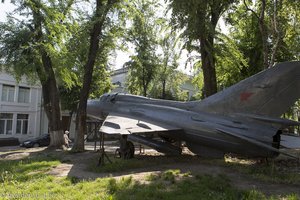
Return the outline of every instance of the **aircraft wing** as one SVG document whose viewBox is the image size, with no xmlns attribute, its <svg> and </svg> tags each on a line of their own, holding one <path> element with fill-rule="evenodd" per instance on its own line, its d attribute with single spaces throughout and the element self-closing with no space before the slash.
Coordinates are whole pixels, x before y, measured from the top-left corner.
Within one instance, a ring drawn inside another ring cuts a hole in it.
<svg viewBox="0 0 300 200">
<path fill-rule="evenodd" d="M 297 158 L 297 159 L 299 158 L 295 156 L 281 151 L 278 149 L 264 143 L 254 139 L 240 134 L 235 131 L 234 129 L 230 128 L 225 128 L 220 129 L 216 129 L 220 132 L 227 135 L 238 138 L 245 141 L 249 142 L 260 147 L 262 147 L 278 153 L 280 153 L 290 157 Z"/>
<path fill-rule="evenodd" d="M 166 131 L 175 130 L 179 130 L 181 129 L 177 127 L 164 124 L 157 123 L 157 122 L 153 123 L 148 121 L 138 120 L 137 119 L 120 116 L 119 115 L 109 114 L 106 118 L 102 125 L 100 129 L 100 131 L 108 134 L 121 134 L 142 133 L 153 132 Z"/>
</svg>

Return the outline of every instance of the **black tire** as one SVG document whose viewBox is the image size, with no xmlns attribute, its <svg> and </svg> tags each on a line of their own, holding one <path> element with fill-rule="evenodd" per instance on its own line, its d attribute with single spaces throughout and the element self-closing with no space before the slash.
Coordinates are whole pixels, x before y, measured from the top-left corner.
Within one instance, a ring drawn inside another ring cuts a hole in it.
<svg viewBox="0 0 300 200">
<path fill-rule="evenodd" d="M 127 145 L 129 149 L 129 152 L 127 156 L 129 156 L 127 158 L 129 159 L 134 158 L 135 149 L 134 145 L 131 141 L 127 141 Z"/>
</svg>

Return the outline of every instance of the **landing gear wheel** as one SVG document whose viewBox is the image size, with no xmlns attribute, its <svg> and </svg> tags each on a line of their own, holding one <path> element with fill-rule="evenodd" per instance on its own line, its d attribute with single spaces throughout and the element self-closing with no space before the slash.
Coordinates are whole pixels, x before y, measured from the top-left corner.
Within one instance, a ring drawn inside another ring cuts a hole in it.
<svg viewBox="0 0 300 200">
<path fill-rule="evenodd" d="M 164 136 L 159 136 L 165 141 L 171 143 L 175 143 L 176 141 L 177 140 Z"/>
<path fill-rule="evenodd" d="M 128 149 L 127 159 L 135 158 L 134 157 L 135 150 L 134 145 L 131 141 L 127 141 L 127 145 Z"/>
<path fill-rule="evenodd" d="M 116 154 L 117 155 L 118 153 L 120 157 L 124 159 L 130 159 L 134 157 L 134 153 L 135 151 L 133 143 L 131 141 L 127 141 L 127 135 L 122 135 L 120 141 L 120 148 L 117 149 Z"/>
</svg>

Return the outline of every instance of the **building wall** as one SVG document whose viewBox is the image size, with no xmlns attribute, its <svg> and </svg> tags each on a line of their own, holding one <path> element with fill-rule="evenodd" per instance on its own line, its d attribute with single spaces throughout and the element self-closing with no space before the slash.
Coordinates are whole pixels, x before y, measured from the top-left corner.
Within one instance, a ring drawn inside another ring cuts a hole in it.
<svg viewBox="0 0 300 200">
<path fill-rule="evenodd" d="M 0 138 L 4 138 L 13 137 L 18 138 L 20 142 L 29 138 L 35 137 L 48 132 L 48 123 L 47 118 L 42 106 L 42 91 L 41 86 L 28 84 L 26 80 L 22 79 L 18 84 L 12 75 L 1 72 L 0 75 Z M 9 92 L 8 93 L 7 88 L 9 88 Z"/>
<path fill-rule="evenodd" d="M 114 92 L 121 92 L 125 93 L 127 92 L 125 87 L 126 77 L 127 79 L 128 68 L 123 68 L 113 71 L 112 76 L 111 74 L 111 79 L 114 86 L 113 90 L 111 91 Z"/>
<path fill-rule="evenodd" d="M 112 82 L 114 86 L 114 89 L 111 91 L 114 92 L 122 92 L 126 93 L 127 92 L 125 84 L 128 72 L 128 68 L 122 68 L 114 71 L 113 72 L 111 76 Z M 180 86 L 180 87 L 182 91 L 186 91 L 188 95 L 188 100 L 190 100 L 193 95 L 197 92 L 197 90 L 193 85 L 190 79 L 189 79 Z M 179 72 L 177 73 L 182 73 L 180 72 Z"/>
</svg>

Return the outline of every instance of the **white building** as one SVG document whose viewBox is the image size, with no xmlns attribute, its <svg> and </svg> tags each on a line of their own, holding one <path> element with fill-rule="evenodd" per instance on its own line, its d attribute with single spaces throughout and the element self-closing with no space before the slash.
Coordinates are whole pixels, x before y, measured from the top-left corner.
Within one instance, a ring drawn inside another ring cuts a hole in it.
<svg viewBox="0 0 300 200">
<path fill-rule="evenodd" d="M 115 88 L 111 91 L 114 92 L 121 92 L 126 93 L 126 89 L 125 84 L 127 76 L 128 70 L 128 68 L 121 68 L 113 71 L 111 76 L 112 84 L 113 84 Z"/>
<path fill-rule="evenodd" d="M 33 85 L 28 83 L 25 78 L 20 81 L 21 82 L 17 82 L 12 75 L 2 72 L 0 74 L 0 138 L 9 138 L 11 137 L 18 138 L 20 142 L 29 138 L 35 137 L 48 132 L 48 121 L 45 113 L 42 106 L 42 91 L 41 86 L 37 84 Z"/>
<path fill-rule="evenodd" d="M 113 92 L 122 92 L 126 93 L 127 92 L 125 84 L 128 72 L 128 68 L 121 68 L 114 71 L 113 71 L 111 76 L 112 82 L 115 87 L 112 91 Z M 190 100 L 193 95 L 198 91 L 193 85 L 191 79 L 189 79 L 180 86 L 180 88 L 181 90 L 186 92 L 188 96 L 188 100 Z M 183 72 L 179 72 L 177 73 L 181 73 Z M 187 74 L 186 76 L 188 76 Z"/>
</svg>

